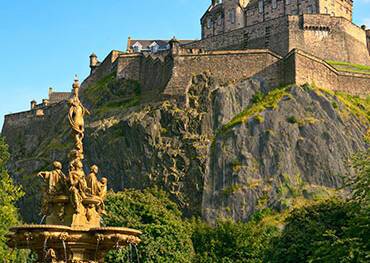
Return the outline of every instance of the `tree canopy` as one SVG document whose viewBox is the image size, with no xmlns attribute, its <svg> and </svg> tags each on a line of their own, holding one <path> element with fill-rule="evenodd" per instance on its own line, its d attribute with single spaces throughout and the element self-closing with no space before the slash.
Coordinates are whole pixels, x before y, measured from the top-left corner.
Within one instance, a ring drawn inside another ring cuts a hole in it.
<svg viewBox="0 0 370 263">
<path fill-rule="evenodd" d="M 6 164 L 9 159 L 8 147 L 5 143 L 3 138 L 0 136 L 0 258 L 7 260 L 13 260 L 17 257 L 17 253 L 13 253 L 9 249 L 6 244 L 6 234 L 8 233 L 9 227 L 16 225 L 18 222 L 18 212 L 15 203 L 18 199 L 22 197 L 23 193 L 20 187 L 14 185 L 12 180 L 9 175 L 6 168 Z"/>
</svg>

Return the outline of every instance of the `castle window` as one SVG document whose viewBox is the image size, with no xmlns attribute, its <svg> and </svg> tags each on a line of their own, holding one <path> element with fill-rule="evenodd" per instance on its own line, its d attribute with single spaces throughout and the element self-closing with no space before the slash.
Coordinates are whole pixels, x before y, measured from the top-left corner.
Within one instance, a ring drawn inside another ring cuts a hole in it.
<svg viewBox="0 0 370 263">
<path fill-rule="evenodd" d="M 212 22 L 211 18 L 208 18 L 207 21 L 207 27 L 209 30 L 212 26 Z"/>
<path fill-rule="evenodd" d="M 217 23 L 220 27 L 222 24 L 222 17 L 220 14 L 217 19 Z"/>
<path fill-rule="evenodd" d="M 310 15 L 311 14 L 313 13 L 313 9 L 312 6 L 308 6 L 307 11 Z"/>
<path fill-rule="evenodd" d="M 272 0 L 272 8 L 275 9 L 277 8 L 277 0 Z"/>
<path fill-rule="evenodd" d="M 236 19 L 235 16 L 235 9 L 231 10 L 230 9 L 229 15 L 229 19 L 232 24 L 234 24 Z"/>
<path fill-rule="evenodd" d="M 263 13 L 263 0 L 260 0 L 258 4 L 258 7 L 259 13 Z"/>
<path fill-rule="evenodd" d="M 328 9 L 329 8 L 325 7 L 325 14 L 328 14 Z"/>
<path fill-rule="evenodd" d="M 155 42 L 154 42 L 149 46 L 152 53 L 154 53 L 158 52 L 159 48 L 159 45 Z"/>
<path fill-rule="evenodd" d="M 133 51 L 137 53 L 137 52 L 141 52 L 142 50 L 142 45 L 138 42 L 137 42 L 132 46 L 133 50 Z"/>
</svg>

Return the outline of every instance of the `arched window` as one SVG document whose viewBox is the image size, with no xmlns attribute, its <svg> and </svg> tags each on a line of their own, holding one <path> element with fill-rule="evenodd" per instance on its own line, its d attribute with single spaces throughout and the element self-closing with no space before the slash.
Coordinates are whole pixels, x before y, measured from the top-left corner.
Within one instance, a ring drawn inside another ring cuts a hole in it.
<svg viewBox="0 0 370 263">
<path fill-rule="evenodd" d="M 263 13 L 263 0 L 259 0 L 258 7 L 259 13 Z"/>
<path fill-rule="evenodd" d="M 275 9 L 277 8 L 277 0 L 272 0 L 272 8 Z"/>
<path fill-rule="evenodd" d="M 209 17 L 207 20 L 207 27 L 209 30 L 212 26 L 212 19 Z"/>
<path fill-rule="evenodd" d="M 221 26 L 223 21 L 222 22 L 223 19 L 221 15 L 220 14 L 217 18 L 217 23 L 220 27 Z"/>
<path fill-rule="evenodd" d="M 236 13 L 235 9 L 233 9 L 229 11 L 229 19 L 232 24 L 234 24 L 236 20 Z"/>
<path fill-rule="evenodd" d="M 328 8 L 326 6 L 325 8 L 324 11 L 325 9 L 325 14 L 328 14 Z"/>
</svg>

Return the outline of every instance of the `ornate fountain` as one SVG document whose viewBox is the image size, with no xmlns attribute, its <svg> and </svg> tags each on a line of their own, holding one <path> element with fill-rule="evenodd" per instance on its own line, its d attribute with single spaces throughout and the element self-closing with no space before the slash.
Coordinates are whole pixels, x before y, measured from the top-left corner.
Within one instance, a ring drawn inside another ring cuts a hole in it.
<svg viewBox="0 0 370 263">
<path fill-rule="evenodd" d="M 42 211 L 45 221 L 45 225 L 25 225 L 12 228 L 8 238 L 8 246 L 12 248 L 29 249 L 37 253 L 39 262 L 103 262 L 104 257 L 109 250 L 121 248 L 130 245 L 137 245 L 140 241 L 138 236 L 142 233 L 137 230 L 126 228 L 101 227 L 101 217 L 105 212 L 104 202 L 107 191 L 107 178 L 97 179 L 98 167 L 93 165 L 88 176 L 85 175 L 83 162 L 84 156 L 83 142 L 84 134 L 84 116 L 90 112 L 83 106 L 79 98 L 79 83 L 76 79 L 73 85 L 73 96 L 69 101 L 70 107 L 68 117 L 74 142 L 74 148 L 69 154 L 69 160 L 68 177 L 63 172 L 61 163 L 56 161 L 53 163 L 54 171 L 39 172 L 38 176 L 42 178 L 46 184 L 46 189 L 43 196 Z"/>
</svg>

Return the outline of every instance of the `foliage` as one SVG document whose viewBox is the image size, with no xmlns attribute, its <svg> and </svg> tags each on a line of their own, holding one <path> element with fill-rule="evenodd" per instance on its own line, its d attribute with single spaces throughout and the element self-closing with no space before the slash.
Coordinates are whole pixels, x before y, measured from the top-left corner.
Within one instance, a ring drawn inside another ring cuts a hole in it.
<svg viewBox="0 0 370 263">
<path fill-rule="evenodd" d="M 370 186 L 369 182 L 370 176 L 370 153 L 368 149 L 366 152 L 358 154 L 353 160 L 353 167 L 356 172 L 354 177 L 350 177 L 347 184 L 352 190 L 352 195 L 349 200 L 341 200 L 333 199 L 326 201 L 307 207 L 300 208 L 293 211 L 286 220 L 286 225 L 281 237 L 274 239 L 272 248 L 266 257 L 266 261 L 275 262 L 369 262 L 370 258 L 370 233 L 369 229 L 370 221 L 370 207 L 369 202 Z"/>
<path fill-rule="evenodd" d="M 8 233 L 9 227 L 16 225 L 18 222 L 18 215 L 17 210 L 14 204 L 18 199 L 22 197 L 23 193 L 19 187 L 14 185 L 7 171 L 5 166 L 9 158 L 8 148 L 4 141 L 4 139 L 0 137 L 0 258 L 6 261 L 15 260 L 16 258 L 20 259 L 23 257 L 23 253 L 19 253 L 18 251 L 11 252 L 6 244 L 6 234 Z"/>
<path fill-rule="evenodd" d="M 194 261 L 198 263 L 215 262 L 263 262 L 263 256 L 269 248 L 271 238 L 279 236 L 279 231 L 277 227 L 272 225 L 266 224 L 261 221 L 254 219 L 247 223 L 235 223 L 229 220 L 220 221 L 213 227 L 199 221 L 195 221 L 192 239 L 196 253 Z"/>
<path fill-rule="evenodd" d="M 350 217 L 350 207 L 345 203 L 335 200 L 325 201 L 314 205 L 293 210 L 286 220 L 286 224 L 282 236 L 274 240 L 272 248 L 267 257 L 268 261 L 273 262 L 307 262 L 308 258 L 313 256 L 316 249 L 317 249 L 316 244 L 326 240 L 326 238 L 322 233 L 334 232 L 343 237 L 343 232 L 342 227 L 348 225 L 348 221 Z"/>
<path fill-rule="evenodd" d="M 106 206 L 108 213 L 104 218 L 104 224 L 111 226 L 122 226 L 134 228 L 143 231 L 142 242 L 138 247 L 139 258 L 140 262 L 190 262 L 193 255 L 193 249 L 191 241 L 191 232 L 187 223 L 181 218 L 181 214 L 176 204 L 169 200 L 168 196 L 162 191 L 155 188 L 154 189 L 138 190 L 128 190 L 118 193 L 109 193 Z M 107 262 L 123 262 L 132 255 L 136 258 L 135 253 L 131 253 L 128 248 L 121 251 L 110 253 L 107 258 Z"/>
<path fill-rule="evenodd" d="M 347 186 L 352 189 L 352 195 L 347 204 L 350 208 L 349 212 L 350 216 L 348 223 L 342 226 L 343 236 L 333 231 L 325 231 L 326 240 L 317 243 L 316 249 L 313 258 L 313 262 L 334 262 L 333 258 L 338 262 L 370 262 L 370 175 L 370 150 L 368 149 L 367 151 L 359 153 L 353 158 L 352 165 L 356 172 L 356 176 L 350 177 L 347 181 Z"/>
</svg>

